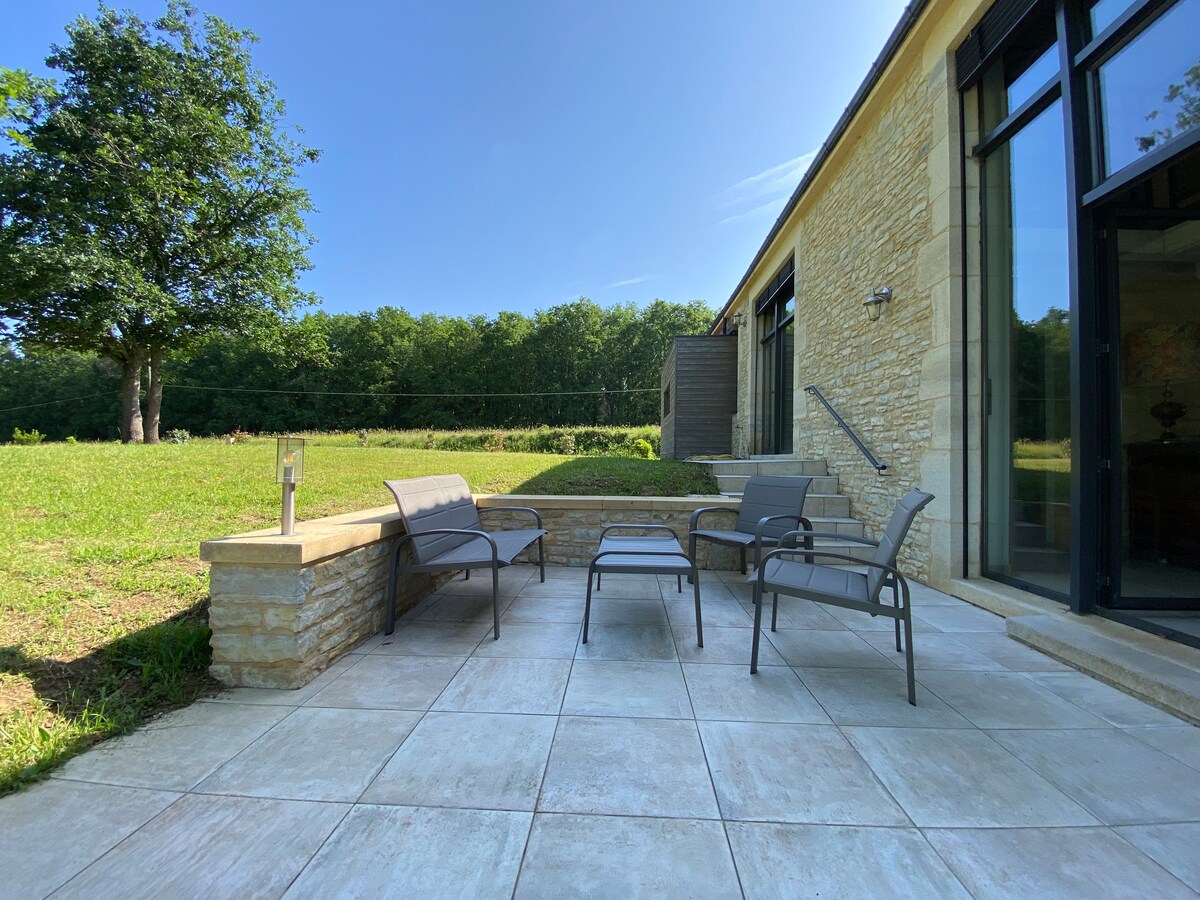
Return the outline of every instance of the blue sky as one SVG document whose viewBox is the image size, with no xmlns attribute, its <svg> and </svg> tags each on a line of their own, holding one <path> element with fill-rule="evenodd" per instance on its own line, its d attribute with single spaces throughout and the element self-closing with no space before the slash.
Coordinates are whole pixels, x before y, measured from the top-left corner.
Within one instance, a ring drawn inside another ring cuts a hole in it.
<svg viewBox="0 0 1200 900">
<path fill-rule="evenodd" d="M 522 0 L 518 2 L 370 2 L 310 0 L 197 0 L 199 8 L 259 34 L 254 63 L 274 81 L 293 121 L 325 156 L 301 175 L 319 210 L 309 222 L 318 241 L 302 286 L 319 294 L 328 312 L 355 312 L 394 304 L 415 313 L 494 316 L 503 309 L 529 313 L 586 295 L 599 303 L 703 300 L 718 309 L 731 293 L 799 178 L 857 88 L 902 12 L 903 0 L 750 0 L 738 3 L 721 0 Z M 51 43 L 63 41 L 63 26 L 79 14 L 95 15 L 96 5 L 69 0 L 8 3 L 0 36 L 0 65 L 39 72 Z M 166 4 L 133 0 L 110 4 L 154 19 Z"/>
</svg>

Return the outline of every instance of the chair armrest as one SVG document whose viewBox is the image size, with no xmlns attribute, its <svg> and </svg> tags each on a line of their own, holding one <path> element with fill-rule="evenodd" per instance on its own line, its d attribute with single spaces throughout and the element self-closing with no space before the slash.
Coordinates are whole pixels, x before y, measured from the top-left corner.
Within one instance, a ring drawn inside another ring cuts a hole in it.
<svg viewBox="0 0 1200 900">
<path fill-rule="evenodd" d="M 859 565 L 881 569 L 889 578 L 893 579 L 893 584 L 901 589 L 904 600 L 904 606 L 908 606 L 909 590 L 906 579 L 895 566 L 870 560 L 863 560 L 845 553 L 830 551 L 794 548 L 779 548 L 766 554 L 756 572 L 757 586 L 761 596 L 763 586 L 766 564 L 770 559 L 785 556 L 798 557 L 803 556 L 807 562 L 813 556 L 839 559 Z"/>
<path fill-rule="evenodd" d="M 696 530 L 701 516 L 713 512 L 727 512 L 736 514 L 736 510 L 732 510 L 725 507 L 706 507 L 695 509 L 692 513 L 689 522 L 689 531 Z"/>
<path fill-rule="evenodd" d="M 800 525 L 808 526 L 802 530 L 811 531 L 812 525 L 808 519 L 800 515 L 782 514 L 773 516 L 766 516 L 759 519 L 756 526 L 755 535 L 756 544 L 761 544 L 765 528 L 768 523 L 781 520 L 788 520 L 797 521 Z M 787 532 L 784 536 L 785 537 L 796 532 Z"/>
<path fill-rule="evenodd" d="M 807 541 L 812 538 L 826 538 L 842 540 L 867 546 L 878 547 L 878 541 L 838 533 L 816 532 L 809 530 L 798 530 L 784 534 L 781 538 L 781 543 L 789 539 L 801 538 Z"/>
<path fill-rule="evenodd" d="M 490 545 L 493 564 L 497 562 L 498 554 L 496 541 L 486 532 L 478 530 L 443 528 L 441 529 L 432 529 L 408 533 L 401 535 L 393 551 L 393 562 L 398 559 L 401 548 L 406 544 L 416 538 L 437 534 L 444 534 L 449 535 L 453 534 L 464 535 L 471 539 L 483 539 Z"/>
<path fill-rule="evenodd" d="M 483 513 L 504 511 L 507 512 L 525 512 L 533 515 L 539 528 L 543 528 L 542 519 L 538 511 L 530 507 L 512 506 L 496 506 L 494 507 L 477 507 L 477 511 L 481 517 Z"/>
<path fill-rule="evenodd" d="M 671 534 L 674 539 L 678 540 L 678 536 L 674 529 L 668 526 L 651 524 L 621 523 L 615 523 L 603 528 L 601 535 L 601 541 L 610 530 L 619 529 L 646 530 L 665 531 Z"/>
</svg>

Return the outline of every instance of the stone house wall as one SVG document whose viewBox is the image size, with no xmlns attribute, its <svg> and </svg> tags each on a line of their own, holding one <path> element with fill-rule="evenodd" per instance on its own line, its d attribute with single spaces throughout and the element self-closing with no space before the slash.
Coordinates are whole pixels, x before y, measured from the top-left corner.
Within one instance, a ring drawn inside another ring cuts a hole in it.
<svg viewBox="0 0 1200 900">
<path fill-rule="evenodd" d="M 759 324 L 753 317 L 753 299 L 793 253 L 796 267 L 796 349 L 793 444 L 797 456 L 825 459 L 851 501 L 851 514 L 866 522 L 868 536 L 877 536 L 898 498 L 916 483 L 938 497 L 915 522 L 904 556 L 907 569 L 922 580 L 943 586 L 964 573 L 964 533 L 978 536 L 978 522 L 964 520 L 963 442 L 969 432 L 963 411 L 963 395 L 978 396 L 978 379 L 964 379 L 963 298 L 978 289 L 978 278 L 964 275 L 963 161 L 958 94 L 953 78 L 952 52 L 989 4 L 932 0 L 803 193 L 729 308 L 728 315 L 746 314 L 739 338 L 738 411 L 734 418 L 735 454 L 754 453 L 760 387 L 756 382 Z M 878 475 L 823 407 L 802 388 L 814 383 L 888 470 Z M 870 290 L 890 286 L 894 295 L 877 322 L 868 321 L 862 304 Z M 977 229 L 968 226 L 966 238 L 977 240 Z M 966 162 L 969 184 L 974 163 Z"/>
</svg>

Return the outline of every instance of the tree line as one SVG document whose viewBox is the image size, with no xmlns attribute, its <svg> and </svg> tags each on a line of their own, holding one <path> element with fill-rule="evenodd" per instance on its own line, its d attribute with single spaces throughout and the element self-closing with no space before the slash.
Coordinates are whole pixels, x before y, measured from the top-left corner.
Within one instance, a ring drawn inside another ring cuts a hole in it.
<svg viewBox="0 0 1200 900">
<path fill-rule="evenodd" d="M 675 335 L 705 333 L 714 313 L 702 300 L 684 304 L 657 300 L 642 308 L 626 303 L 604 308 L 587 298 L 533 313 L 502 312 L 494 317 L 415 316 L 396 306 L 358 314 L 311 313 L 280 325 L 272 341 L 223 334 L 210 337 L 185 353 L 167 353 L 162 364 L 163 430 L 182 429 L 194 434 L 385 429 L 647 424 L 659 421 L 659 372 Z M 110 440 L 121 437 L 121 370 L 114 362 L 99 355 L 7 342 L 0 344 L 0 439 L 7 439 L 15 428 L 40 431 L 50 439 Z"/>
</svg>

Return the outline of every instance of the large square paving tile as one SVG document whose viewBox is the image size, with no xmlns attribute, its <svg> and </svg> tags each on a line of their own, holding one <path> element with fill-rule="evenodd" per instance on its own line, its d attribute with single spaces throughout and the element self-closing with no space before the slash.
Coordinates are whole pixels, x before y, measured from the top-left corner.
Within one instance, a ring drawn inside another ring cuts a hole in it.
<svg viewBox="0 0 1200 900">
<path fill-rule="evenodd" d="M 1181 898 L 1194 896 L 1191 890 L 1137 849 L 1106 828 L 1011 829 L 927 830 L 925 836 L 976 898 L 1054 897 L 1069 898 Z"/>
<path fill-rule="evenodd" d="M 71 760 L 56 776 L 86 781 L 180 790 L 191 788 L 279 722 L 291 711 L 290 707 L 225 703 L 195 703 L 185 708 L 168 713 L 129 735 L 106 742 L 89 752 Z"/>
<path fill-rule="evenodd" d="M 294 712 L 273 729 L 196 787 L 198 792 L 310 800 L 352 801 L 358 798 L 420 719 L 420 713 L 396 710 L 302 708 Z"/>
<path fill-rule="evenodd" d="M 748 628 L 753 627 L 753 618 L 737 600 L 725 600 L 713 601 L 705 596 L 702 600 L 702 621 L 705 626 Z M 665 604 L 670 624 L 674 627 L 695 627 L 695 608 L 693 600 L 668 599 Z"/>
<path fill-rule="evenodd" d="M 802 630 L 843 631 L 850 629 L 830 611 L 833 607 L 826 607 L 809 600 L 781 596 L 776 619 L 777 628 L 783 630 Z M 772 603 L 771 596 L 767 595 L 761 621 L 764 629 L 769 629 L 771 620 Z M 750 596 L 746 596 L 741 602 L 748 615 L 753 619 L 755 609 Z M 860 614 L 861 619 L 867 620 L 871 617 Z"/>
<path fill-rule="evenodd" d="M 679 663 L 611 660 L 577 660 L 573 665 L 562 710 L 564 715 L 670 718 L 693 718 L 692 708 Z"/>
<path fill-rule="evenodd" d="M 361 798 L 366 803 L 487 809 L 534 810 L 556 724 L 556 717 L 506 714 L 430 712 L 411 733 Z"/>
<path fill-rule="evenodd" d="M 1028 672 L 1043 671 L 1061 672 L 1074 671 L 1071 667 L 1016 640 L 1001 632 L 956 632 L 953 636 L 957 640 L 983 653 L 1013 671 L 1024 671 Z"/>
<path fill-rule="evenodd" d="M 491 639 L 492 624 L 490 620 L 483 622 L 455 622 L 411 621 L 398 625 L 394 633 L 388 636 L 372 651 L 372 655 L 396 655 L 457 656 L 464 657 L 470 655 L 484 638 Z"/>
<path fill-rule="evenodd" d="M 837 725 L 903 726 L 914 727 L 968 727 L 970 723 L 931 693 L 918 682 L 916 686 L 916 707 L 907 703 L 907 684 L 905 672 L 894 668 L 872 669 L 796 668 L 797 672 L 805 685 Z"/>
<path fill-rule="evenodd" d="M 515 898 L 687 898 L 697 900 L 736 897 L 741 893 L 725 833 L 720 822 L 688 819 L 640 818 L 539 813 L 535 819 L 516 889 Z"/>
<path fill-rule="evenodd" d="M 0 872 L 4 876 L 0 894 L 12 897 L 43 897 L 152 819 L 181 797 L 180 793 L 118 786 L 99 785 L 56 779 L 33 786 L 18 794 L 0 799 Z"/>
<path fill-rule="evenodd" d="M 955 606 L 938 606 L 926 605 L 913 609 L 912 618 L 931 625 L 945 632 L 951 633 L 960 632 L 993 632 L 1004 633 L 1006 629 L 1005 618 L 977 607 L 962 604 Z"/>
<path fill-rule="evenodd" d="M 925 898 L 971 898 L 964 888 L 915 828 L 868 828 L 847 826 L 743 823 L 728 824 L 729 837 L 746 897 L 787 899 L 800 897 Z"/>
<path fill-rule="evenodd" d="M 599 599 L 593 595 L 590 617 L 590 624 L 608 625 L 667 626 L 669 622 L 665 606 L 662 600 L 629 599 L 620 597 Z"/>
<path fill-rule="evenodd" d="M 1116 828 L 1116 832 L 1191 888 L 1200 892 L 1200 852 L 1196 852 L 1200 844 L 1200 822 L 1161 825 L 1127 826 Z"/>
<path fill-rule="evenodd" d="M 855 727 L 842 729 L 855 747 L 918 827 L 1002 827 L 1091 825 L 1099 823 L 1085 809 L 982 732 L 970 729 L 886 728 Z"/>
<path fill-rule="evenodd" d="M 533 622 L 509 621 L 502 623 L 500 641 L 483 640 L 475 652 L 475 657 L 548 658 L 570 659 L 574 657 L 581 630 L 580 623 Z"/>
<path fill-rule="evenodd" d="M 1030 680 L 1112 724 L 1121 727 L 1174 725 L 1179 721 L 1175 717 L 1119 690 L 1077 671 L 1062 672 L 1040 672 L 1027 675 Z"/>
<path fill-rule="evenodd" d="M 523 594 L 515 599 L 501 617 L 502 635 L 508 623 L 543 623 L 582 624 L 584 610 L 584 601 L 582 597 L 531 597 Z"/>
<path fill-rule="evenodd" d="M 649 625 L 591 624 L 588 631 L 588 642 L 579 644 L 576 655 L 577 659 L 609 659 L 643 661 L 675 661 L 677 657 L 672 631 L 670 627 Z"/>
<path fill-rule="evenodd" d="M 1177 724 L 1173 726 L 1134 728 L 1127 729 L 1127 733 L 1150 745 L 1196 770 L 1200 770 L 1200 728 L 1192 725 Z"/>
<path fill-rule="evenodd" d="M 702 720 L 776 722 L 810 724 L 830 724 L 830 719 L 792 669 L 785 666 L 761 666 L 756 674 L 751 676 L 746 665 L 716 665 L 684 664 L 683 669 L 696 718 Z"/>
<path fill-rule="evenodd" d="M 809 667 L 858 668 L 875 668 L 894 669 L 892 662 L 863 638 L 851 631 L 786 630 L 782 628 L 775 632 L 766 631 L 764 623 L 764 635 L 789 665 Z"/>
<path fill-rule="evenodd" d="M 719 813 L 696 725 L 691 721 L 654 719 L 566 717 L 560 718 L 538 807 L 539 811 L 686 818 L 719 818 Z"/>
<path fill-rule="evenodd" d="M 531 813 L 500 811 L 358 805 L 353 809 L 287 892 L 287 898 L 372 897 L 400 896 L 426 898 L 511 897 L 530 826 Z"/>
<path fill-rule="evenodd" d="M 474 657 L 467 662 L 434 705 L 434 710 L 510 713 L 524 713 L 536 715 L 554 715 L 559 712 L 571 665 L 567 659 L 519 659 Z"/>
<path fill-rule="evenodd" d="M 1196 771 L 1116 728 L 1088 734 L 1086 741 L 1081 741 L 1078 734 L 1068 730 L 1010 731 L 989 731 L 992 737 L 1107 824 L 1143 824 L 1200 820 L 1200 790 L 1196 789 Z"/>
<path fill-rule="evenodd" d="M 700 722 L 699 726 L 723 815 L 725 819 L 832 824 L 909 825 L 910 821 L 835 726 L 731 722 Z"/>
<path fill-rule="evenodd" d="M 1010 672 L 943 671 L 932 672 L 917 672 L 918 681 L 979 728 L 1102 728 L 1111 727 L 1107 722 L 1032 681 L 1023 674 Z"/>
<path fill-rule="evenodd" d="M 675 626 L 673 630 L 678 657 L 682 662 L 720 664 L 741 664 L 748 678 L 753 630 L 739 627 L 711 627 L 704 622 L 704 647 L 697 646 L 697 629 L 693 626 Z M 760 641 L 759 666 L 785 665 L 784 660 L 765 637 Z"/>
<path fill-rule="evenodd" d="M 490 625 L 494 614 L 494 609 L 489 585 L 486 593 L 447 593 L 439 595 L 433 603 L 424 606 L 412 616 L 414 621 L 446 621 L 481 622 Z M 511 602 L 513 595 L 498 595 L 497 605 L 502 615 Z"/>
<path fill-rule="evenodd" d="M 427 710 L 465 664 L 464 658 L 423 656 L 403 657 L 382 654 L 365 657 L 356 668 L 353 677 L 335 679 L 305 704 L 310 707 L 364 708 Z"/>
<path fill-rule="evenodd" d="M 65 885 L 55 896 L 89 898 L 100 896 L 141 897 L 201 896 L 216 897 L 279 897 L 352 807 L 347 804 L 191 795 L 183 798 Z"/>
<path fill-rule="evenodd" d="M 1008 671 L 1003 664 L 960 641 L 954 635 L 942 633 L 914 634 L 914 669 L 923 671 L 962 670 L 987 671 Z M 895 650 L 894 632 L 863 632 L 864 639 L 900 668 L 905 667 L 905 656 Z"/>
</svg>

